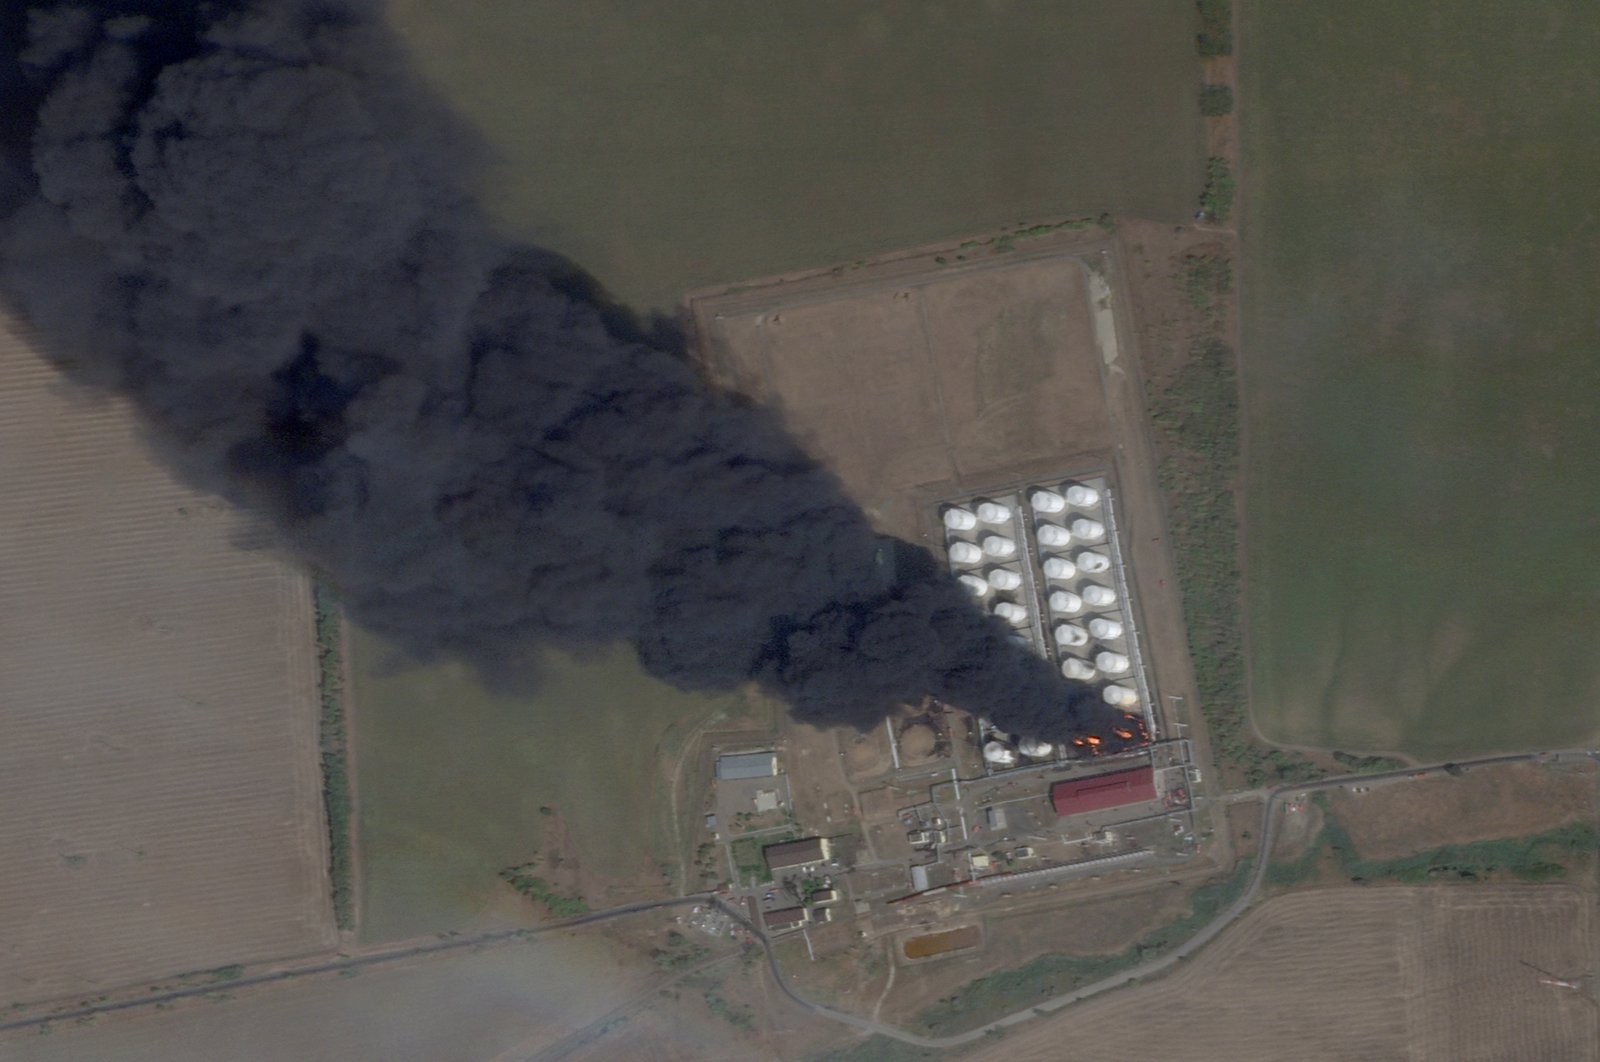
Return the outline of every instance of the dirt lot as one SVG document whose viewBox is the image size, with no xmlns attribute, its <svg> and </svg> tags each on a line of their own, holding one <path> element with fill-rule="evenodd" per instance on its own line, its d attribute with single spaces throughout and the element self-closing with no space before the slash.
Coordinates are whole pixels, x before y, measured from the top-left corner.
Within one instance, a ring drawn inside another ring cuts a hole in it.
<svg viewBox="0 0 1600 1062">
<path fill-rule="evenodd" d="M 112 986 L 238 962 L 314 953 L 334 944 L 317 755 L 317 697 L 310 594 L 305 577 L 269 556 L 236 548 L 240 520 L 219 502 L 179 485 L 147 456 L 125 406 L 78 397 L 12 334 L 0 330 L 0 567 L 5 607 L 0 614 L 0 748 L 5 752 L 0 777 L 0 1002 L 92 995 Z"/>
<path fill-rule="evenodd" d="M 999 1044 L 966 1057 L 1021 1062 L 1085 1059 L 1141 1060 L 1164 1057 L 1180 1045 L 1184 1056 L 1202 1062 L 1278 1062 L 1283 1059 L 1448 1059 L 1452 1062 L 1559 1059 L 1570 1062 L 1600 1058 L 1600 1025 L 1594 1004 L 1573 991 L 1542 985 L 1525 961 L 1569 978 L 1592 968 L 1597 941 L 1593 899 L 1583 891 L 1561 887 L 1507 887 L 1343 889 L 1309 891 L 1268 901 L 1172 977 L 1142 988 L 1116 992 L 1010 1034 Z M 1085 1029 L 1116 1030 L 1087 1044 L 1071 1032 Z"/>
<path fill-rule="evenodd" d="M 1600 770 L 1592 763 L 1544 765 L 1526 763 L 1474 769 L 1459 777 L 1440 772 L 1428 778 L 1376 787 L 1360 795 L 1342 791 L 1330 796 L 1330 806 L 1364 857 L 1375 859 L 1395 858 L 1440 845 L 1538 833 L 1587 816 L 1592 818 L 1600 804 Z"/>
</svg>

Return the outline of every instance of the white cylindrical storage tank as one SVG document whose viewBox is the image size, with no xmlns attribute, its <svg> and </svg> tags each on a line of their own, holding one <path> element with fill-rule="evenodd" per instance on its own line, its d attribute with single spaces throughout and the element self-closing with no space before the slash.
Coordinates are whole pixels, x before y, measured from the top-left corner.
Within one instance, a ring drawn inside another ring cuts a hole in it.
<svg viewBox="0 0 1600 1062">
<path fill-rule="evenodd" d="M 1011 570 L 997 568 L 989 571 L 987 578 L 988 585 L 995 590 L 1002 591 L 1014 590 L 1021 586 L 1022 580 L 1021 575 Z"/>
<path fill-rule="evenodd" d="M 1064 500 L 1070 505 L 1081 508 L 1089 508 L 1097 506 L 1100 500 L 1100 495 L 1097 490 L 1083 485 L 1075 484 L 1066 489 Z"/>
<path fill-rule="evenodd" d="M 1098 608 L 1102 608 L 1113 605 L 1117 602 L 1117 594 L 1113 589 L 1099 585 L 1091 585 L 1084 588 L 1082 594 L 1083 601 L 1089 605 Z"/>
<path fill-rule="evenodd" d="M 1086 541 L 1097 541 L 1103 538 L 1105 534 L 1105 527 L 1098 521 L 1082 518 L 1073 521 L 1070 527 L 1071 534 L 1077 538 Z"/>
<path fill-rule="evenodd" d="M 979 521 L 990 524 L 1001 524 L 1011 520 L 1012 511 L 1008 506 L 993 502 L 982 502 L 976 508 L 976 516 Z"/>
<path fill-rule="evenodd" d="M 1017 545 L 1013 539 L 997 535 L 989 535 L 984 537 L 981 544 L 983 553 L 996 558 L 1008 558 L 1014 556 L 1017 551 Z"/>
<path fill-rule="evenodd" d="M 977 517 L 970 511 L 960 507 L 950 507 L 944 510 L 943 517 L 944 526 L 952 530 L 970 530 L 977 526 Z"/>
<path fill-rule="evenodd" d="M 1116 620 L 1099 617 L 1091 620 L 1088 625 L 1090 633 L 1096 638 L 1103 640 L 1120 638 L 1123 634 L 1124 630 L 1122 623 Z"/>
<path fill-rule="evenodd" d="M 1132 689 L 1119 685 L 1110 685 L 1103 690 L 1102 697 L 1107 704 L 1118 707 L 1135 707 L 1139 702 L 1138 694 Z"/>
<path fill-rule="evenodd" d="M 978 546 L 968 542 L 956 542 L 951 545 L 948 552 L 949 557 L 952 562 L 958 564 L 976 564 L 983 558 L 983 553 Z"/>
<path fill-rule="evenodd" d="M 1061 671 L 1065 678 L 1082 681 L 1086 681 L 1095 677 L 1097 673 L 1096 669 L 1086 661 L 1073 657 L 1068 657 L 1061 663 Z"/>
<path fill-rule="evenodd" d="M 999 602 L 994 607 L 994 614 L 1009 623 L 1014 624 L 1020 624 L 1026 622 L 1028 618 L 1028 611 L 1023 606 L 1009 602 Z"/>
<path fill-rule="evenodd" d="M 1074 559 L 1078 569 L 1089 574 L 1101 573 L 1107 571 L 1110 566 L 1110 559 L 1103 554 L 1091 551 L 1082 551 Z"/>
<path fill-rule="evenodd" d="M 1042 563 L 1042 569 L 1047 578 L 1061 580 L 1072 579 L 1077 573 L 1077 568 L 1072 562 L 1064 558 L 1053 557 L 1045 559 Z"/>
<path fill-rule="evenodd" d="M 1052 744 L 1035 738 L 1025 737 L 1018 742 L 1018 749 L 1022 755 L 1036 759 L 1048 758 L 1054 749 Z"/>
<path fill-rule="evenodd" d="M 1095 666 L 1101 671 L 1107 674 L 1121 674 L 1127 672 L 1131 666 L 1131 662 L 1126 655 L 1107 651 L 1098 653 L 1094 659 Z"/>
<path fill-rule="evenodd" d="M 1073 615 L 1083 608 L 1083 600 L 1076 594 L 1069 591 L 1054 591 L 1049 595 L 1048 604 L 1052 613 L 1063 615 Z"/>
<path fill-rule="evenodd" d="M 997 766 L 1007 766 L 1014 765 L 1017 761 L 1017 752 L 1007 745 L 998 741 L 990 741 L 983 747 L 983 758 L 987 763 Z"/>
<path fill-rule="evenodd" d="M 1037 529 L 1036 537 L 1041 546 L 1051 548 L 1062 548 L 1071 544 L 1074 535 L 1066 529 L 1052 524 L 1044 524 Z"/>
<path fill-rule="evenodd" d="M 1054 636 L 1058 645 L 1069 647 L 1079 647 L 1088 643 L 1089 633 L 1081 626 L 1074 624 L 1062 624 L 1054 628 Z"/>
<path fill-rule="evenodd" d="M 1063 496 L 1053 491 L 1043 490 L 1037 490 L 1030 495 L 1030 505 L 1038 513 L 1058 513 L 1065 509 L 1067 502 Z"/>
<path fill-rule="evenodd" d="M 980 576 L 968 573 L 960 575 L 958 579 L 962 586 L 976 597 L 982 597 L 988 594 L 990 590 L 990 584 Z"/>
</svg>

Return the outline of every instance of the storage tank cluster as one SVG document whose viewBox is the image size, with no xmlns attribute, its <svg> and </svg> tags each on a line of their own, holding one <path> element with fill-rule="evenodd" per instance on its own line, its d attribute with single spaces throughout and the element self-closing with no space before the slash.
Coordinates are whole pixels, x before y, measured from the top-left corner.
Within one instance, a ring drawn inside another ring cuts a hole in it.
<svg viewBox="0 0 1600 1062">
<path fill-rule="evenodd" d="M 1025 593 L 1021 566 L 1025 559 L 1022 545 L 1018 540 L 1014 506 L 1003 501 L 984 499 L 945 507 L 940 515 L 946 531 L 947 556 L 960 584 L 995 615 L 1014 628 L 1013 638 L 1021 644 L 1033 645 L 1030 636 L 1022 632 L 1032 621 L 1032 608 Z"/>
</svg>

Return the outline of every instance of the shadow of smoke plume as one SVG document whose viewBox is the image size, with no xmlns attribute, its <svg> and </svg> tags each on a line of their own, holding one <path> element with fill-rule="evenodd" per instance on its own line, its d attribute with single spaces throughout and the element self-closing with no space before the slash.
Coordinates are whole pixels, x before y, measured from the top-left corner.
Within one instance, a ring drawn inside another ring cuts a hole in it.
<svg viewBox="0 0 1600 1062">
<path fill-rule="evenodd" d="M 1108 712 L 1087 686 L 1064 683 L 1045 662 L 1019 647 L 935 563 L 903 566 L 901 579 L 883 579 L 878 537 L 832 476 L 803 453 L 768 410 L 711 394 L 661 328 L 632 322 L 570 263 L 498 238 L 469 196 L 481 150 L 469 132 L 423 87 L 374 7 L 354 2 L 190 5 L 144 3 L 58 8 L 11 16 L 5 85 L 24 101 L 7 124 L 3 284 L 8 302 L 46 336 L 45 348 L 73 378 L 130 395 L 185 478 L 271 519 L 289 549 L 328 574 L 357 620 L 415 655 L 456 654 L 499 676 L 518 674 L 540 645 L 574 651 L 628 639 L 650 672 L 681 688 L 716 691 L 754 680 L 811 723 L 870 727 L 896 704 L 934 696 L 1021 732 L 1057 738 L 1103 724 Z"/>
</svg>

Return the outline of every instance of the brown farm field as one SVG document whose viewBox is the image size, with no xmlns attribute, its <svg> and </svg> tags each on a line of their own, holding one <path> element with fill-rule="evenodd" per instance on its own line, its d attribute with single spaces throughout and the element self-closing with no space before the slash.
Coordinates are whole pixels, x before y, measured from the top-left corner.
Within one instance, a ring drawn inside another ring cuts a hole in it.
<svg viewBox="0 0 1600 1062">
<path fill-rule="evenodd" d="M 334 944 L 317 749 L 316 671 L 309 587 L 305 576 L 265 553 L 238 548 L 241 521 L 222 503 L 179 484 L 148 455 L 126 405 L 80 397 L 15 333 L 0 328 L 0 601 L 0 809 L 0 1003 L 94 996 L 115 986 L 235 963 L 304 955 Z"/>
<path fill-rule="evenodd" d="M 1264 902 L 1176 974 L 1146 986 L 1110 993 L 1044 1021 L 1023 1026 L 995 1045 L 963 1057 L 1010 1062 L 1056 1062 L 1069 1059 L 1142 1060 L 1164 1057 L 1176 1049 L 1195 1062 L 1279 1062 L 1283 1059 L 1448 1059 L 1455 1062 L 1558 1059 L 1571 1062 L 1600 1059 L 1600 1023 L 1594 1003 L 1575 991 L 1539 984 L 1540 974 L 1524 962 L 1569 978 L 1593 969 L 1597 942 L 1593 895 L 1583 890 L 1548 885 L 1315 890 Z M 1084 1044 L 1074 1030 L 1106 1030 Z"/>
</svg>

